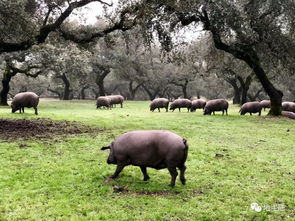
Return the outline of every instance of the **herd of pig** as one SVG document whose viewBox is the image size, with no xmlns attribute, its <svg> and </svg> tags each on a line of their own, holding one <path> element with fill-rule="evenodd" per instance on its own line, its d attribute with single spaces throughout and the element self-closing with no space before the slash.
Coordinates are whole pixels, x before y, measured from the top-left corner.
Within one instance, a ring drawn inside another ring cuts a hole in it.
<svg viewBox="0 0 295 221">
<path fill-rule="evenodd" d="M 115 172 L 110 178 L 116 179 L 125 166 L 132 165 L 139 166 L 144 176 L 143 180 L 146 181 L 150 179 L 147 173 L 147 167 L 158 169 L 168 168 L 171 178 L 170 186 L 175 186 L 175 182 L 178 174 L 177 167 L 180 171 L 180 180 L 183 185 L 185 184 L 185 172 L 186 168 L 185 164 L 188 153 L 188 147 L 187 140 L 172 132 L 164 130 L 139 130 L 126 133 L 120 136 L 109 145 L 101 148 L 101 150 L 109 149 L 110 151 L 107 161 L 108 164 L 117 164 Z M 185 108 L 189 111 L 193 112 L 197 109 L 203 109 L 205 114 L 215 114 L 215 111 L 227 112 L 229 106 L 227 101 L 223 99 L 219 99 L 206 101 L 199 99 L 193 101 L 186 99 L 177 99 L 170 104 L 170 110 Z M 34 107 L 36 116 L 38 114 L 37 109 L 39 98 L 34 92 L 24 92 L 16 95 L 12 101 L 11 106 L 13 114 L 17 110 L 24 113 L 24 107 Z M 270 102 L 265 100 L 260 102 L 249 102 L 242 105 L 240 112 L 241 116 L 247 113 L 259 113 L 260 116 L 263 108 L 270 108 Z M 102 96 L 97 99 L 97 108 L 104 107 L 110 108 L 119 103 L 123 107 L 124 98 L 119 95 L 113 95 L 111 96 Z M 160 108 L 165 108 L 168 113 L 169 100 L 165 98 L 157 98 L 152 101 L 150 105 L 150 110 L 153 111 L 157 108 L 160 113 Z M 291 102 L 283 102 L 283 115 L 295 119 L 295 103 Z"/>
<path fill-rule="evenodd" d="M 190 100 L 188 99 L 177 99 L 172 102 L 171 101 L 169 110 L 172 110 L 172 112 L 176 109 L 186 108 L 189 113 L 189 111 L 193 112 L 199 109 L 203 109 L 205 115 L 211 115 L 211 113 L 215 114 L 216 111 L 222 111 L 223 116 L 225 111 L 227 115 L 229 104 L 225 99 L 218 99 L 206 101 L 201 99 Z M 26 107 L 30 108 L 33 107 L 36 115 L 38 114 L 37 107 L 39 103 L 39 96 L 32 92 L 25 92 L 19 93 L 13 98 L 11 105 L 12 111 L 13 113 L 17 111 L 24 112 L 24 108 Z M 270 100 L 264 100 L 259 102 L 257 101 L 252 102 L 248 102 L 242 105 L 239 112 L 242 116 L 248 113 L 251 115 L 255 113 L 261 114 L 262 109 L 270 108 Z M 103 107 L 110 108 L 114 107 L 116 104 L 120 104 L 121 108 L 123 107 L 124 97 L 120 95 L 111 95 L 109 96 L 102 96 L 98 97 L 96 103 L 96 107 L 99 108 Z M 295 102 L 282 102 L 282 115 L 283 115 L 292 119 L 295 119 Z M 165 98 L 156 98 L 151 102 L 150 107 L 150 111 L 154 111 L 156 108 L 160 112 L 160 108 L 165 108 L 168 113 L 169 100 Z"/>
<path fill-rule="evenodd" d="M 186 108 L 189 113 L 189 111 L 193 112 L 197 109 L 204 109 L 204 115 L 211 114 L 211 113 L 215 114 L 216 111 L 222 111 L 223 116 L 225 111 L 227 115 L 228 106 L 228 102 L 224 99 L 218 99 L 206 101 L 201 99 L 190 100 L 188 99 L 178 99 L 171 102 L 169 110 L 173 110 L 177 109 L 181 110 L 181 108 Z M 242 105 L 239 112 L 242 116 L 248 113 L 251 115 L 255 113 L 261 114 L 262 109 L 270 108 L 270 100 L 263 100 L 259 102 L 257 101 L 252 102 L 248 102 Z M 295 102 L 282 102 L 282 115 L 286 116 L 292 119 L 295 119 Z M 150 106 L 150 110 L 153 111 L 157 108 L 160 113 L 160 108 L 165 108 L 168 113 L 169 100 L 165 98 L 156 98 L 151 102 Z"/>
</svg>

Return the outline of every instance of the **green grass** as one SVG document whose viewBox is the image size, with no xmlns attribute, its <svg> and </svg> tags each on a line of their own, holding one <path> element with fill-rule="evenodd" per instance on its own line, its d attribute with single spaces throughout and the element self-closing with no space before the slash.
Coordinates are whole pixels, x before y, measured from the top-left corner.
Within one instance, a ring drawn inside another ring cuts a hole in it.
<svg viewBox="0 0 295 221">
<path fill-rule="evenodd" d="M 106 128 L 103 132 L 96 134 L 83 134 L 54 139 L 46 142 L 35 140 L 8 142 L 0 139 L 0 220 L 198 220 L 295 220 L 295 130 L 294 121 L 286 118 L 276 118 L 238 115 L 238 107 L 231 104 L 228 116 L 223 116 L 219 113 L 214 116 L 203 116 L 200 110 L 194 113 L 178 112 L 149 112 L 149 102 L 126 102 L 124 109 L 118 108 L 110 110 L 95 110 L 95 101 L 69 101 L 41 100 L 39 107 L 39 115 L 35 116 L 32 109 L 25 109 L 25 114 L 11 114 L 9 108 L 0 107 L 0 118 L 33 118 L 44 117 L 59 120 L 77 121 L 95 127 Z M 177 178 L 176 188 L 169 188 L 170 176 L 167 169 L 161 170 L 148 169 L 151 180 L 144 182 L 139 168 L 131 166 L 126 167 L 117 180 L 110 181 L 106 178 L 114 172 L 116 166 L 105 163 L 109 151 L 100 151 L 100 147 L 110 143 L 116 137 L 125 132 L 139 129 L 163 129 L 172 131 L 186 138 L 189 144 L 189 153 L 186 173 L 187 183 L 184 187 Z M 114 185 L 123 186 L 128 192 L 116 193 L 112 190 Z M 261 212 L 253 211 L 250 206 L 254 201 L 263 207 Z M 29 147 L 23 149 L 18 146 L 24 143 Z M 216 158 L 215 153 L 223 154 L 224 157 Z M 279 211 L 274 208 L 280 206 Z M 263 208 L 269 205 L 270 209 Z"/>
</svg>

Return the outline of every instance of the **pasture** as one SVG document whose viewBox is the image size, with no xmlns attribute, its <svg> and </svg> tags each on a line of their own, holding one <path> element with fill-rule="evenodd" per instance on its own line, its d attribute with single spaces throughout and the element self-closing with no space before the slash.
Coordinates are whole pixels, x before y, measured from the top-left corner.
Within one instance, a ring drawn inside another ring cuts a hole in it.
<svg viewBox="0 0 295 221">
<path fill-rule="evenodd" d="M 221 116 L 220 112 L 213 116 L 203 116 L 201 109 L 189 114 L 184 109 L 180 112 L 149 112 L 149 101 L 126 101 L 123 108 L 113 108 L 112 110 L 96 109 L 94 101 L 71 101 L 41 100 L 38 111 L 39 115 L 34 115 L 33 109 L 25 109 L 25 114 L 11 114 L 9 108 L 0 107 L 0 119 L 30 119 L 49 118 L 55 121 L 75 121 L 75 125 L 94 129 L 87 129 L 79 133 L 62 134 L 57 133 L 41 137 L 22 136 L 23 132 L 19 130 L 19 139 L 5 139 L 10 136 L 2 131 L 0 142 L 0 220 L 183 220 L 295 220 L 295 167 L 294 163 L 295 151 L 295 130 L 294 121 L 283 117 L 277 118 L 267 117 L 264 111 L 262 117 L 237 114 L 240 107 L 230 104 L 228 116 Z M 186 176 L 187 184 L 183 186 L 178 177 L 175 188 L 168 187 L 171 178 L 167 169 L 159 170 L 148 168 L 150 180 L 145 183 L 139 167 L 127 166 L 116 181 L 107 178 L 115 171 L 115 165 L 108 165 L 106 161 L 109 151 L 101 151 L 100 147 L 109 144 L 118 136 L 125 132 L 139 129 L 163 129 L 173 131 L 188 140 L 189 148 Z M 255 201 L 262 209 L 255 211 L 249 207 Z"/>
</svg>

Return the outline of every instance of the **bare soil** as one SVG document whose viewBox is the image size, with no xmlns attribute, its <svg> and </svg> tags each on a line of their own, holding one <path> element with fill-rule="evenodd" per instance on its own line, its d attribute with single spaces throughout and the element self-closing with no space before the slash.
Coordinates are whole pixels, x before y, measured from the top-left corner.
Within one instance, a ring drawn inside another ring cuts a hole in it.
<svg viewBox="0 0 295 221">
<path fill-rule="evenodd" d="M 93 128 L 74 121 L 54 121 L 48 118 L 37 118 L 35 119 L 29 119 L 31 120 L 23 119 L 0 119 L 0 139 L 8 141 L 25 140 L 33 139 L 35 138 L 48 140 L 57 135 L 70 135 L 87 133 L 100 132 L 103 130 L 99 128 Z"/>
</svg>

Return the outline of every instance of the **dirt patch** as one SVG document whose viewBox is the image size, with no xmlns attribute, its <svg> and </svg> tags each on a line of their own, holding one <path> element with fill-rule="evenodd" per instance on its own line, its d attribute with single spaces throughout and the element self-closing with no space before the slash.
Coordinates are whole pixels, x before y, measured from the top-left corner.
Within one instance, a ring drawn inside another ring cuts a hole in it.
<svg viewBox="0 0 295 221">
<path fill-rule="evenodd" d="M 127 189 L 123 187 L 119 186 L 114 186 L 113 189 L 114 193 L 119 193 L 127 195 L 136 196 L 149 196 L 154 197 L 163 196 L 176 195 L 181 193 L 177 191 L 157 191 L 153 192 L 143 191 L 130 191 Z"/>
<path fill-rule="evenodd" d="M 153 197 L 166 196 L 177 195 L 181 193 L 182 192 L 176 191 L 156 191 L 152 192 L 146 191 L 130 191 L 126 188 L 121 186 L 115 186 L 117 185 L 113 186 L 113 191 L 114 193 L 118 193 L 126 195 L 137 196 L 149 196 Z M 191 193 L 194 194 L 199 195 L 204 194 L 204 192 L 200 190 L 192 190 Z"/>
<path fill-rule="evenodd" d="M 44 140 L 52 139 L 53 136 L 56 137 L 56 135 L 71 135 L 78 134 L 100 132 L 104 129 L 90 127 L 74 121 L 54 121 L 48 118 L 37 118 L 35 119 L 29 119 L 31 120 L 23 119 L 0 119 L 0 139 L 8 141 L 24 140 L 28 140 L 36 138 Z"/>
</svg>

